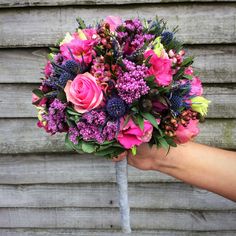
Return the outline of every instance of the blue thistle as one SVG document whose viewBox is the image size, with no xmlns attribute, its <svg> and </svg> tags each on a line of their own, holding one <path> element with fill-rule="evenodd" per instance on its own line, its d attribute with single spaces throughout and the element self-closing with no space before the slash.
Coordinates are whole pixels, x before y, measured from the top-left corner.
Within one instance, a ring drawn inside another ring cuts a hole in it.
<svg viewBox="0 0 236 236">
<path fill-rule="evenodd" d="M 77 74 L 79 70 L 79 66 L 77 62 L 73 60 L 68 60 L 63 66 L 64 69 L 65 67 L 65 70 L 72 74 L 76 74 L 75 75 Z"/>
<path fill-rule="evenodd" d="M 169 100 L 171 104 L 171 109 L 175 111 L 178 111 L 180 108 L 184 106 L 183 98 L 182 97 L 175 94 L 173 94 L 170 98 Z"/>
<path fill-rule="evenodd" d="M 114 97 L 108 100 L 106 105 L 106 109 L 109 115 L 113 118 L 119 118 L 125 115 L 126 111 L 126 106 L 125 102 L 120 98 L 118 97 Z"/>
<path fill-rule="evenodd" d="M 43 80 L 43 85 L 45 85 L 53 89 L 57 89 L 57 83 L 58 79 L 54 77 L 50 77 L 47 79 Z"/>
<path fill-rule="evenodd" d="M 166 31 L 162 33 L 161 36 L 162 37 L 161 40 L 163 43 L 168 44 L 172 41 L 174 34 L 172 32 Z"/>
<path fill-rule="evenodd" d="M 75 76 L 75 75 L 65 72 L 63 72 L 60 76 L 58 80 L 57 84 L 62 87 L 65 87 L 68 80 L 73 80 Z"/>
</svg>

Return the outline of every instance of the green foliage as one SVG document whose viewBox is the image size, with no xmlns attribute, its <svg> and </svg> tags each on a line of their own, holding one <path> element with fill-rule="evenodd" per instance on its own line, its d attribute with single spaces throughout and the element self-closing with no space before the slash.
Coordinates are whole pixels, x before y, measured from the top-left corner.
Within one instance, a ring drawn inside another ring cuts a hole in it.
<svg viewBox="0 0 236 236">
<path fill-rule="evenodd" d="M 33 88 L 32 93 L 34 93 L 37 97 L 42 98 L 44 97 L 44 93 L 39 89 L 34 89 Z"/>
<path fill-rule="evenodd" d="M 78 24 L 78 28 L 81 29 L 85 29 L 86 27 L 85 22 L 84 24 L 84 20 L 81 19 L 83 18 L 77 17 L 76 20 Z"/>
</svg>

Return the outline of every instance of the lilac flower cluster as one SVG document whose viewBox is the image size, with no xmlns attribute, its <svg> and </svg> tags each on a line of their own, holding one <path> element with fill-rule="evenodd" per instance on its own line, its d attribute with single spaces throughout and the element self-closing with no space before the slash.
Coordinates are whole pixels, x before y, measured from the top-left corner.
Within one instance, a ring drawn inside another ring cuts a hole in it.
<svg viewBox="0 0 236 236">
<path fill-rule="evenodd" d="M 91 140 L 95 141 L 99 143 L 103 143 L 105 140 L 105 139 L 102 134 L 102 133 L 99 128 L 99 127 L 93 124 L 89 124 L 89 123 L 83 121 L 79 121 L 77 124 L 77 126 L 79 133 L 84 141 L 91 141 Z"/>
<path fill-rule="evenodd" d="M 148 68 L 144 65 L 137 65 L 134 63 L 124 58 L 123 62 L 127 70 L 126 72 L 120 72 L 118 76 L 118 79 L 116 87 L 118 91 L 119 96 L 128 104 L 132 103 L 143 95 L 147 94 L 150 89 L 144 80 L 144 78 L 148 76 Z"/>
<path fill-rule="evenodd" d="M 143 27 L 142 22 L 138 19 L 137 18 L 133 20 L 126 20 L 123 25 L 124 29 L 120 28 L 121 29 L 120 31 L 118 30 L 117 36 L 118 42 L 122 45 L 123 43 L 123 48 L 124 54 L 130 55 L 132 53 L 143 46 L 145 42 L 150 41 L 154 38 L 154 35 L 150 34 L 144 34 L 143 31 Z"/>
<path fill-rule="evenodd" d="M 43 117 L 46 122 L 47 122 L 48 130 L 53 134 L 57 133 L 58 132 L 65 132 L 67 128 L 66 118 L 65 113 L 65 109 L 67 105 L 63 103 L 58 99 L 54 99 L 54 100 L 50 105 L 48 112 L 48 114 L 44 114 Z"/>
<path fill-rule="evenodd" d="M 101 144 L 102 143 L 106 140 L 110 141 L 115 138 L 117 132 L 118 132 L 119 128 L 117 124 L 117 122 L 114 122 L 110 121 L 106 122 L 106 115 L 104 111 L 90 111 L 92 112 L 85 113 L 82 117 L 81 121 L 77 122 L 77 127 L 70 128 L 69 133 L 69 137 L 71 141 L 75 144 L 77 144 L 77 139 L 80 135 L 84 141 L 95 141 Z"/>
<path fill-rule="evenodd" d="M 102 127 L 105 124 L 106 120 L 106 113 L 104 111 L 100 111 L 92 110 L 91 111 L 83 114 L 82 119 L 84 120 L 89 124 L 93 124 L 97 126 L 101 125 Z"/>
</svg>

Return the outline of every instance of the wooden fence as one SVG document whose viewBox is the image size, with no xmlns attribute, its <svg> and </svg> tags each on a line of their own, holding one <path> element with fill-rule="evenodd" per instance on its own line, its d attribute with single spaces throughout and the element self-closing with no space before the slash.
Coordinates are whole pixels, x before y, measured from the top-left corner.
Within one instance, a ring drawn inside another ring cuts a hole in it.
<svg viewBox="0 0 236 236">
<path fill-rule="evenodd" d="M 45 62 L 46 48 L 51 45 L 68 31 L 73 31 L 76 26 L 75 17 L 80 16 L 90 23 L 107 15 L 151 17 L 158 15 L 168 20 L 170 26 L 180 25 L 178 37 L 185 42 L 188 53 L 196 56 L 195 66 L 199 71 L 205 87 L 205 96 L 212 101 L 209 111 L 207 122 L 201 125 L 201 133 L 197 139 L 199 142 L 229 149 L 236 149 L 236 16 L 236 1 L 198 0 L 123 0 L 119 1 L 105 0 L 0 0 L 0 151 L 0 236 L 62 236 L 94 235 L 98 236 L 119 235 L 119 216 L 113 163 L 103 159 L 90 156 L 82 156 L 66 151 L 62 135 L 51 136 L 36 128 L 36 113 L 31 103 L 31 90 L 39 83 L 40 71 Z M 236 235 L 236 204 L 217 195 L 183 183 L 169 176 L 151 171 L 145 172 L 129 167 L 129 197 L 131 208 L 133 235 L 186 236 L 231 236 Z"/>
</svg>

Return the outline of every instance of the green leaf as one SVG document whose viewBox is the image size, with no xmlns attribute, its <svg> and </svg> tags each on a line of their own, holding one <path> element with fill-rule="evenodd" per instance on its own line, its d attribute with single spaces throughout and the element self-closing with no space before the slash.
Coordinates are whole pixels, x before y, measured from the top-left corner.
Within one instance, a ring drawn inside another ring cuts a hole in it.
<svg viewBox="0 0 236 236">
<path fill-rule="evenodd" d="M 33 93 L 40 98 L 44 97 L 44 93 L 39 89 L 36 89 L 32 90 L 32 92 Z"/>
<path fill-rule="evenodd" d="M 192 80 L 193 78 L 193 76 L 191 75 L 184 74 L 183 77 L 187 79 Z"/>
<path fill-rule="evenodd" d="M 170 146 L 177 147 L 177 145 L 174 141 L 173 138 L 167 136 L 166 138 L 165 136 L 165 139 Z"/>
<path fill-rule="evenodd" d="M 154 82 L 155 78 L 155 76 L 153 75 L 147 77 L 146 76 L 145 81 L 151 82 Z"/>
<path fill-rule="evenodd" d="M 118 152 L 119 154 L 121 153 L 126 150 L 124 148 L 116 147 L 112 147 L 114 146 L 110 147 L 104 150 L 99 151 L 99 150 L 94 153 L 95 155 L 100 156 L 115 156 Z"/>
<path fill-rule="evenodd" d="M 159 130 L 159 128 L 157 122 L 155 118 L 152 114 L 146 112 L 142 112 L 141 115 L 146 119 L 149 121 L 150 121 L 150 122 L 153 126 Z"/>
<path fill-rule="evenodd" d="M 76 112 L 73 108 L 67 107 L 66 110 L 67 113 L 71 115 L 78 116 L 80 117 L 82 115 L 80 113 Z"/>
<path fill-rule="evenodd" d="M 66 101 L 67 103 L 66 95 L 64 91 L 60 91 L 57 95 L 57 98 L 61 101 L 65 103 Z"/>
<path fill-rule="evenodd" d="M 137 118 L 137 122 L 139 126 L 141 129 L 142 131 L 144 128 L 144 120 L 142 116 L 140 115 L 138 115 Z"/>
<path fill-rule="evenodd" d="M 82 142 L 82 151 L 84 151 L 86 153 L 91 153 L 95 152 L 96 148 L 95 144 L 86 142 Z"/>
<path fill-rule="evenodd" d="M 79 17 L 77 17 L 76 20 L 78 24 L 80 29 L 85 29 L 86 27 L 86 26 L 83 19 Z"/>
<path fill-rule="evenodd" d="M 134 145 L 131 149 L 132 154 L 134 157 L 137 153 L 137 147 L 135 146 Z"/>
<path fill-rule="evenodd" d="M 166 149 L 170 148 L 169 147 L 169 145 L 167 141 L 162 137 L 158 137 L 158 141 L 161 146 Z"/>
<path fill-rule="evenodd" d="M 185 58 L 181 64 L 182 67 L 186 67 L 190 66 L 193 62 L 193 58 L 195 57 L 190 56 L 192 57 L 189 57 Z"/>
<path fill-rule="evenodd" d="M 53 52 L 58 53 L 60 51 L 59 48 L 51 47 L 48 48 Z"/>
</svg>

